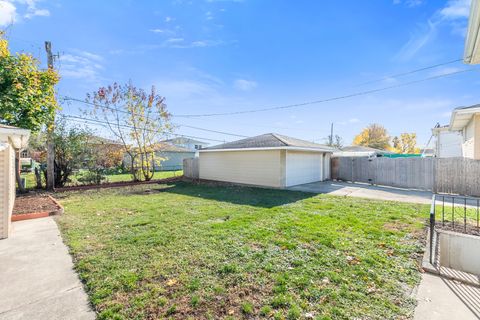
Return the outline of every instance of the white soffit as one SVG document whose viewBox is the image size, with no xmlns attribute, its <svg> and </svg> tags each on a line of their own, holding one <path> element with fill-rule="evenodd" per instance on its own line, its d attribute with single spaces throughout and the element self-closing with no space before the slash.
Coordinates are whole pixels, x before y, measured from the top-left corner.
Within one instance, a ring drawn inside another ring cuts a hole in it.
<svg viewBox="0 0 480 320">
<path fill-rule="evenodd" d="M 463 109 L 455 110 L 452 114 L 452 115 L 449 128 L 451 131 L 458 131 L 463 129 L 468 124 L 471 119 L 476 113 L 480 113 L 480 108 L 466 108 L 468 109 Z"/>
<path fill-rule="evenodd" d="M 0 127 L 0 136 L 6 136 L 8 140 L 12 145 L 13 148 L 18 149 L 22 149 L 27 147 L 29 138 L 30 136 L 30 130 L 13 127 Z"/>
<path fill-rule="evenodd" d="M 468 64 L 480 64 L 480 0 L 472 0 L 471 5 L 470 12 L 469 23 L 466 41 L 465 46 L 464 58 L 464 62 Z"/>
</svg>

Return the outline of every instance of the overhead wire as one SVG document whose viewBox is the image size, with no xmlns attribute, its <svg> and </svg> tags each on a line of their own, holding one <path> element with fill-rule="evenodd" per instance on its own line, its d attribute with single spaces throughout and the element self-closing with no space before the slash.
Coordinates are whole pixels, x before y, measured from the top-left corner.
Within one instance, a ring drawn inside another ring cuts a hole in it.
<svg viewBox="0 0 480 320">
<path fill-rule="evenodd" d="M 68 96 L 60 96 L 65 100 L 70 101 L 74 101 L 86 104 L 86 105 L 93 106 L 97 107 L 130 115 L 143 115 L 141 114 L 130 111 L 124 110 L 104 105 L 92 103 L 77 98 L 73 98 Z M 189 128 L 197 130 L 215 133 L 232 136 L 244 138 L 248 136 L 223 131 L 215 130 L 188 125 L 176 123 L 171 123 L 176 126 Z"/>
<path fill-rule="evenodd" d="M 92 124 L 91 123 L 100 125 L 103 127 L 108 128 L 109 122 L 96 119 L 95 119 L 80 117 L 71 115 L 59 114 L 58 115 L 59 117 L 72 120 L 78 122 L 78 121 Z M 178 137 L 185 137 L 189 138 L 219 142 L 223 143 L 226 140 L 220 140 L 201 137 L 189 135 L 168 133 L 167 135 Z M 130 125 L 124 124 L 115 124 L 114 126 L 118 127 L 135 129 L 135 127 Z M 158 130 L 144 128 L 141 130 L 145 130 L 145 131 L 158 133 Z"/>
<path fill-rule="evenodd" d="M 329 98 L 310 101 L 299 103 L 280 106 L 267 107 L 261 108 L 238 111 L 214 113 L 173 115 L 176 117 L 190 118 L 201 117 L 205 117 L 222 116 L 246 114 L 286 109 L 295 108 L 305 106 L 346 99 L 354 97 L 361 96 L 407 86 L 419 83 L 437 79 L 459 74 L 479 70 L 478 68 L 470 68 L 461 70 L 421 79 L 390 86 L 348 94 Z"/>
<path fill-rule="evenodd" d="M 353 87 L 365 86 L 363 85 L 365 85 L 379 82 L 394 78 L 397 78 L 405 76 L 424 71 L 451 64 L 462 61 L 464 59 L 462 58 L 458 59 L 436 64 L 429 66 L 423 67 L 409 71 L 395 74 L 387 76 L 374 80 L 367 81 L 359 84 Z"/>
</svg>

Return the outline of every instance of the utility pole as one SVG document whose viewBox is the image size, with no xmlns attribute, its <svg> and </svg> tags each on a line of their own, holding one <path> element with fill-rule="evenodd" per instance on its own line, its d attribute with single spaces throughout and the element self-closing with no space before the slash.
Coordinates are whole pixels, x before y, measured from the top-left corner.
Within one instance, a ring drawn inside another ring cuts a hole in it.
<svg viewBox="0 0 480 320">
<path fill-rule="evenodd" d="M 331 130 L 329 140 L 329 145 L 332 146 L 333 144 L 333 130 L 334 124 L 332 121 L 331 126 Z"/>
<path fill-rule="evenodd" d="M 55 186 L 54 183 L 55 178 L 54 165 L 55 152 L 54 147 L 53 136 L 55 117 L 55 113 L 52 119 L 47 128 L 47 179 L 46 183 L 47 189 L 53 191 Z M 48 62 L 48 69 L 53 70 L 54 66 L 53 67 L 53 62 L 54 58 L 51 49 L 51 41 L 45 41 L 45 49 L 47 54 Z"/>
</svg>

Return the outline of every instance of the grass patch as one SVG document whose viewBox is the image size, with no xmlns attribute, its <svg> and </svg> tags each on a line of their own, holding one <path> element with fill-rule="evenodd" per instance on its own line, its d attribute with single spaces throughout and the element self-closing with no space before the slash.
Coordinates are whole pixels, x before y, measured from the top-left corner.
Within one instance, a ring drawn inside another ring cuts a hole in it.
<svg viewBox="0 0 480 320">
<path fill-rule="evenodd" d="M 307 316 L 319 319 L 390 319 L 412 317 L 415 301 L 408 296 L 420 278 L 417 261 L 422 251 L 423 226 L 429 210 L 428 206 L 309 194 L 297 192 L 237 187 L 221 187 L 178 183 L 167 185 L 151 185 L 61 194 L 66 213 L 58 219 L 62 234 L 74 257 L 75 267 L 86 286 L 91 302 L 103 318 L 130 319 L 172 318 L 185 319 L 211 319 L 272 317 L 278 319 L 299 319 Z M 152 188 L 159 192 L 144 192 Z"/>
<path fill-rule="evenodd" d="M 102 181 L 102 183 L 127 182 L 132 181 L 132 175 L 128 173 L 123 174 L 116 174 L 106 175 L 106 179 Z M 162 179 L 179 176 L 183 175 L 183 170 L 177 171 L 158 171 L 154 173 L 153 179 L 157 180 Z M 26 183 L 27 189 L 36 189 L 36 180 L 35 175 L 32 171 L 28 173 L 23 173 L 20 175 L 26 179 Z M 82 184 L 77 180 L 81 176 L 81 172 L 73 174 L 70 178 L 71 181 L 66 184 L 66 186 L 76 186 Z M 45 180 L 42 173 L 42 181 L 44 187 L 45 185 Z"/>
</svg>

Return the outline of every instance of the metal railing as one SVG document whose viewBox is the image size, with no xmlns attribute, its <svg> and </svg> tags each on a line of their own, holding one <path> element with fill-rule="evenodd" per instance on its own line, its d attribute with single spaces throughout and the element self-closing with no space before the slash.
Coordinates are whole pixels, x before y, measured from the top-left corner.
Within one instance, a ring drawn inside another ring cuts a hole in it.
<svg viewBox="0 0 480 320">
<path fill-rule="evenodd" d="M 429 222 L 430 226 L 430 235 L 429 239 L 430 255 L 430 264 L 431 262 L 433 265 L 435 249 L 436 229 L 440 229 L 480 236 L 480 198 L 469 197 L 465 196 L 454 195 L 434 194 L 432 197 Z"/>
</svg>

